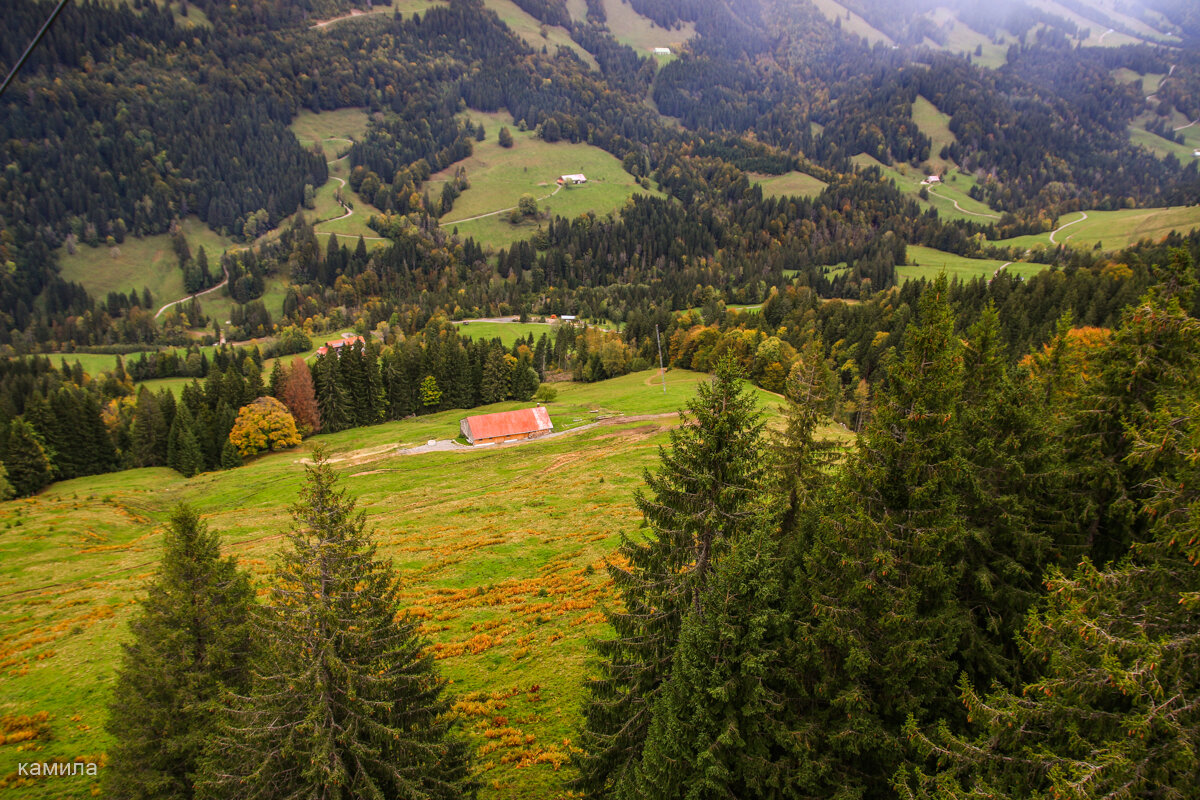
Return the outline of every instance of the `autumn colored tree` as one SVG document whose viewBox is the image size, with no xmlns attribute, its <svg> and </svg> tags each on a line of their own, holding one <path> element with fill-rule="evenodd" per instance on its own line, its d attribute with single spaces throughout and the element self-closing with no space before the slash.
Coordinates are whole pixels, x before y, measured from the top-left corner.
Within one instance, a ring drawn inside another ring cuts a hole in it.
<svg viewBox="0 0 1200 800">
<path fill-rule="evenodd" d="M 423 407 L 430 408 L 436 407 L 441 401 L 443 393 L 433 375 L 428 375 L 423 380 L 419 388 L 420 400 Z"/>
<path fill-rule="evenodd" d="M 274 398 L 260 397 L 239 411 L 229 438 L 243 457 L 267 450 L 280 450 L 298 445 L 301 440 L 294 418 L 284 405 Z"/>
<path fill-rule="evenodd" d="M 280 382 L 280 398 L 295 419 L 298 430 L 303 437 L 321 431 L 321 422 L 315 390 L 310 369 L 303 358 L 296 358 Z"/>
</svg>

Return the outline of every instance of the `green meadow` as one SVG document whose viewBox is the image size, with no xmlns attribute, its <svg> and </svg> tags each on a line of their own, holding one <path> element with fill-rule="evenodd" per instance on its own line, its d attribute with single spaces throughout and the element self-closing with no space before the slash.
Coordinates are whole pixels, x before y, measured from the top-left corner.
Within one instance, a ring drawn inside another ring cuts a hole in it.
<svg viewBox="0 0 1200 800">
<path fill-rule="evenodd" d="M 664 29 L 652 20 L 639 14 L 626 0 L 603 0 L 606 17 L 606 25 L 617 41 L 633 48 L 641 56 L 646 56 L 658 47 L 669 47 L 675 55 L 683 43 L 695 36 L 695 23 L 687 22 L 676 29 Z"/>
<path fill-rule="evenodd" d="M 910 265 L 896 267 L 897 276 L 901 281 L 926 279 L 931 281 L 944 273 L 948 278 L 966 281 L 981 277 L 990 279 L 1002 267 L 1008 272 L 1025 277 L 1046 269 L 1046 265 L 1016 262 L 1008 263 L 998 260 L 969 258 L 918 245 L 907 245 L 907 252 Z"/>
<path fill-rule="evenodd" d="M 631 499 L 678 419 L 675 414 L 707 376 L 687 371 L 668 371 L 665 393 L 658 373 L 648 371 L 597 384 L 556 384 L 560 395 L 549 407 L 557 430 L 603 420 L 607 423 L 522 445 L 401 456 L 401 447 L 455 438 L 463 416 L 520 407 L 513 402 L 314 437 L 295 450 L 266 455 L 235 471 L 202 474 L 188 480 L 167 469 L 142 469 L 55 484 L 37 496 L 0 505 L 0 716 L 47 714 L 46 732 L 19 747 L 0 746 L 0 781 L 13 774 L 20 760 L 97 757 L 110 747 L 104 726 L 114 670 L 137 598 L 157 567 L 164 523 L 177 502 L 193 503 L 243 566 L 264 586 L 288 525 L 287 507 L 295 501 L 312 444 L 323 444 L 378 535 L 382 554 L 393 559 L 409 611 L 421 621 L 432 653 L 458 700 L 457 711 L 478 752 L 484 798 L 567 798 L 568 760 L 577 733 L 588 639 L 608 632 L 601 609 L 614 598 L 604 567 L 624 532 L 636 535 L 641 519 Z M 92 781 L 60 781 L 51 787 L 56 797 L 90 797 Z M 4 796 L 22 800 L 48 798 L 49 784 L 10 786 Z M 756 389 L 761 406 L 773 412 L 778 398 Z M 619 416 L 666 415 L 622 421 Z M 847 437 L 831 426 L 826 435 Z"/>
<path fill-rule="evenodd" d="M 476 142 L 472 156 L 432 176 L 426 185 L 431 196 L 439 196 L 444 184 L 460 166 L 465 168 L 470 187 L 457 198 L 452 209 L 440 221 L 441 227 L 448 230 L 457 229 L 460 236 L 473 238 L 483 244 L 502 247 L 530 236 L 542 222 L 528 220 L 516 225 L 510 222 L 508 213 L 492 213 L 516 206 L 522 194 L 538 197 L 539 210 L 570 218 L 591 211 L 601 214 L 618 209 L 633 193 L 660 194 L 653 190 L 643 189 L 614 156 L 596 147 L 563 141 L 548 143 L 536 137 L 534 131 L 519 131 L 507 112 L 487 113 L 471 111 L 468 115 L 472 121 L 483 124 L 486 135 L 484 142 Z M 556 182 L 560 175 L 582 173 L 587 177 L 587 183 L 558 189 Z M 501 126 L 509 127 L 515 145 L 509 149 L 500 147 L 496 138 Z"/>
<path fill-rule="evenodd" d="M 779 175 L 769 175 L 757 173 L 748 173 L 751 182 L 761 187 L 764 195 L 772 197 L 793 196 L 813 197 L 821 193 L 828 184 L 806 173 L 794 171 Z"/>
<path fill-rule="evenodd" d="M 466 323 L 456 323 L 458 335 L 488 341 L 497 338 L 501 339 L 506 347 L 511 347 L 518 338 L 526 338 L 532 334 L 535 340 L 544 334 L 554 335 L 557 326 L 545 323 L 528 323 L 512 322 L 508 323 L 486 322 L 472 322 Z"/>
<path fill-rule="evenodd" d="M 1180 206 L 1166 208 L 1128 209 L 1113 211 L 1086 211 L 1087 219 L 1066 227 L 1055 238 L 1057 243 L 1094 249 L 1098 244 L 1103 250 L 1114 251 L 1133 245 L 1141 239 L 1160 240 L 1173 230 L 1188 231 L 1200 226 L 1200 206 Z M 1049 239 L 1049 232 L 996 241 L 997 245 L 1022 247 L 1032 249 L 1040 246 L 1050 248 L 1055 246 Z M 1081 219 L 1081 212 L 1063 214 L 1058 221 L 1059 226 Z"/>
<path fill-rule="evenodd" d="M 153 295 L 155 311 L 164 304 L 184 296 L 183 274 L 173 247 L 170 233 L 139 238 L 129 235 L 124 242 L 114 248 L 102 246 L 94 248 L 80 243 L 72 255 L 64 247 L 58 251 L 60 273 L 65 280 L 81 283 L 93 297 L 102 301 L 110 291 L 119 291 L 128 294 L 132 289 L 140 293 L 147 286 Z M 193 215 L 181 220 L 181 228 L 193 255 L 203 246 L 212 272 L 219 272 L 219 256 L 233 245 L 232 240 L 215 233 Z"/>
<path fill-rule="evenodd" d="M 939 154 L 943 148 L 957 142 L 956 137 L 949 127 L 950 116 L 940 111 L 928 100 L 922 96 L 918 96 L 912 105 L 912 118 L 922 133 L 929 137 L 932 143 L 928 162 L 934 170 L 939 172 L 955 166 L 953 162 L 942 158 Z"/>
<path fill-rule="evenodd" d="M 935 208 L 943 218 L 967 220 L 986 223 L 990 220 L 998 220 L 1000 215 L 985 204 L 970 197 L 968 192 L 976 183 L 975 175 L 951 168 L 943 177 L 943 183 L 928 188 L 928 199 L 920 198 L 921 183 L 927 177 L 925 172 L 906 163 L 898 163 L 892 166 L 886 166 L 870 155 L 863 153 L 852 157 L 852 163 L 862 168 L 878 166 L 885 178 L 894 181 L 899 189 L 917 200 L 923 209 Z"/>
</svg>

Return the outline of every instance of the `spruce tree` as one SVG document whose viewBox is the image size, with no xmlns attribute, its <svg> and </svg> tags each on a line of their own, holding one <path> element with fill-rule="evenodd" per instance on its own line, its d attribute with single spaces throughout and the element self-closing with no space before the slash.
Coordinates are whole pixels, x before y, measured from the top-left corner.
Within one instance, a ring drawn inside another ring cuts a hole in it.
<svg viewBox="0 0 1200 800">
<path fill-rule="evenodd" d="M 17 496 L 32 495 L 53 481 L 52 465 L 36 432 L 24 419 L 18 417 L 9 424 L 7 441 L 4 453 L 4 465 L 8 474 L 8 480 Z"/>
<path fill-rule="evenodd" d="M 167 466 L 181 473 L 186 477 L 192 477 L 204 467 L 204 458 L 194 431 L 194 421 L 186 403 L 179 403 L 169 435 L 168 444 Z"/>
<path fill-rule="evenodd" d="M 1085 558 L 1071 576 L 1053 570 L 1044 603 L 1028 616 L 1021 654 L 1040 668 L 1038 676 L 1012 688 L 997 688 L 988 694 L 964 682 L 962 696 L 975 725 L 971 736 L 944 726 L 933 736 L 913 722 L 907 733 L 939 765 L 936 774 L 908 768 L 896 780 L 907 796 L 946 797 L 1192 798 L 1200 782 L 1196 754 L 1200 739 L 1200 645 L 1196 622 L 1200 599 L 1200 493 L 1200 322 L 1187 313 L 1192 292 L 1190 262 L 1177 256 L 1159 285 L 1124 313 L 1121 326 L 1100 356 L 1105 372 L 1079 403 L 1099 417 L 1115 407 L 1136 410 L 1122 432 L 1128 469 L 1140 475 L 1134 523 L 1145 532 L 1116 564 L 1102 565 Z M 1110 377 L 1125 374 L 1124 397 Z M 1128 521 L 1112 516 L 1109 521 L 1127 531 Z M 1153 375 L 1153 391 L 1139 381 Z"/>
<path fill-rule="evenodd" d="M 243 692 L 246 687 L 251 636 L 249 620 L 254 593 L 247 574 L 237 569 L 234 559 L 221 559 L 219 538 L 209 531 L 194 509 L 181 505 L 175 509 L 166 530 L 162 563 L 130 625 L 133 640 L 126 644 L 114 687 L 107 727 L 113 738 L 105 778 L 106 796 L 119 800 L 186 800 L 194 796 L 194 782 L 202 753 L 214 733 L 221 691 Z"/>
<path fill-rule="evenodd" d="M 7 471 L 2 462 L 0 462 L 0 502 L 6 501 L 12 499 L 16 494 L 15 489 L 9 481 Z"/>
<path fill-rule="evenodd" d="M 322 428 L 326 432 L 336 432 L 349 427 L 351 419 L 349 412 L 350 402 L 347 393 L 341 383 L 338 367 L 339 355 L 335 352 L 329 352 L 318 357 L 314 373 L 316 394 L 319 416 Z"/>
<path fill-rule="evenodd" d="M 227 725 L 213 747 L 201 796 L 226 800 L 246 798 L 317 797 L 335 800 L 358 798 L 427 798 L 439 800 L 474 796 L 475 786 L 469 774 L 469 746 L 453 732 L 449 701 L 414 619 L 402 613 L 395 570 L 390 562 L 379 559 L 363 512 L 355 511 L 355 501 L 337 486 L 337 476 L 318 449 L 293 514 L 290 545 L 277 566 L 270 598 L 261 622 L 268 647 L 256 663 L 254 683 L 247 697 L 236 700 L 227 712 Z"/>
<path fill-rule="evenodd" d="M 788 666 L 783 659 L 783 644 L 787 629 L 782 607 L 784 580 L 778 541 L 769 519 L 739 536 L 714 570 L 711 582 L 702 593 L 700 606 L 687 615 L 674 652 L 670 676 L 650 710 L 652 718 L 645 747 L 632 781 L 619 786 L 618 797 L 633 799 L 786 797 L 796 765 L 786 754 L 790 727 L 780 676 Z"/>
<path fill-rule="evenodd" d="M 644 477 L 648 489 L 635 497 L 649 530 L 645 536 L 623 536 L 619 552 L 623 562 L 608 565 L 624 607 L 607 615 L 616 632 L 615 638 L 597 641 L 598 675 L 589 681 L 577 787 L 590 797 L 608 796 L 612 791 L 630 791 L 651 723 L 650 711 L 671 673 L 672 659 L 685 616 L 699 605 L 711 571 L 729 541 L 761 524 L 765 483 L 763 423 L 752 393 L 745 389 L 736 363 L 728 356 L 719 363 L 712 381 L 701 385 L 681 416 L 681 426 L 670 432 L 670 449 L 660 448 L 661 469 Z"/>
<path fill-rule="evenodd" d="M 219 465 L 221 469 L 232 469 L 243 465 L 242 458 L 235 445 L 227 437 L 222 447 Z"/>
</svg>

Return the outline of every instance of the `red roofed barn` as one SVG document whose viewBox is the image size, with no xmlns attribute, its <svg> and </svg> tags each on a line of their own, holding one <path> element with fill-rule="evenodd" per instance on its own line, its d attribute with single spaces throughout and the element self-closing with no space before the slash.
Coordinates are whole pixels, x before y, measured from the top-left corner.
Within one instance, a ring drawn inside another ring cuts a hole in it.
<svg viewBox="0 0 1200 800">
<path fill-rule="evenodd" d="M 536 438 L 553 430 L 553 426 L 546 408 L 540 407 L 468 417 L 461 421 L 460 428 L 462 433 L 472 445 L 495 443 Z"/>
<path fill-rule="evenodd" d="M 342 348 L 347 348 L 351 347 L 356 343 L 364 343 L 363 336 L 344 336 L 342 339 L 327 341 L 325 345 L 318 349 L 318 354 L 323 355 L 332 350 L 340 353 Z"/>
</svg>

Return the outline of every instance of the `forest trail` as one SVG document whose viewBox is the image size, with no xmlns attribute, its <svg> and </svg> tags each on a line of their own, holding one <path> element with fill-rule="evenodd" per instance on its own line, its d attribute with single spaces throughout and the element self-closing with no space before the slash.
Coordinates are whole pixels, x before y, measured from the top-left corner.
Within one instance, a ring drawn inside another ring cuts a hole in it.
<svg viewBox="0 0 1200 800">
<path fill-rule="evenodd" d="M 1004 263 L 994 271 L 993 275 L 989 279 L 989 283 L 997 277 L 1000 273 L 1002 271 L 1013 263 L 1012 261 Z"/>
<path fill-rule="evenodd" d="M 1000 219 L 1000 215 L 992 214 L 988 213 L 974 212 L 961 207 L 958 201 L 929 190 L 929 194 L 944 200 L 950 200 L 959 212 L 970 215 L 996 219 Z"/>
<path fill-rule="evenodd" d="M 223 266 L 224 278 L 220 283 L 204 291 L 181 298 L 163 305 L 156 313 L 154 318 L 157 319 L 165 311 L 170 307 L 187 301 L 191 299 L 203 296 L 213 292 L 227 285 L 229 278 L 228 270 Z"/>
<path fill-rule="evenodd" d="M 1196 125 L 1200 120 L 1200 119 L 1194 120 L 1184 125 L 1177 127 L 1173 128 L 1173 132 L 1181 131 L 1192 127 Z"/>
<path fill-rule="evenodd" d="M 1080 211 L 1082 216 L 1078 219 L 1062 225 L 1058 228 L 1050 233 L 1049 238 L 1050 243 L 1055 244 L 1059 244 L 1055 238 L 1055 236 L 1067 227 L 1078 223 L 1088 219 L 1086 212 Z"/>
<path fill-rule="evenodd" d="M 495 211 L 459 220 L 442 220 L 439 224 L 443 226 L 463 223 L 485 218 L 511 211 L 518 206 L 514 206 Z M 555 191 L 543 197 L 537 198 L 538 202 L 544 201 L 557 194 L 563 188 L 563 184 L 559 184 Z"/>
<path fill-rule="evenodd" d="M 392 10 L 390 5 L 380 7 L 371 11 L 365 11 L 356 9 L 346 14 L 333 18 L 315 23 L 309 29 L 318 29 L 323 28 L 338 22 L 353 18 L 367 16 L 373 14 L 377 14 Z"/>
</svg>

